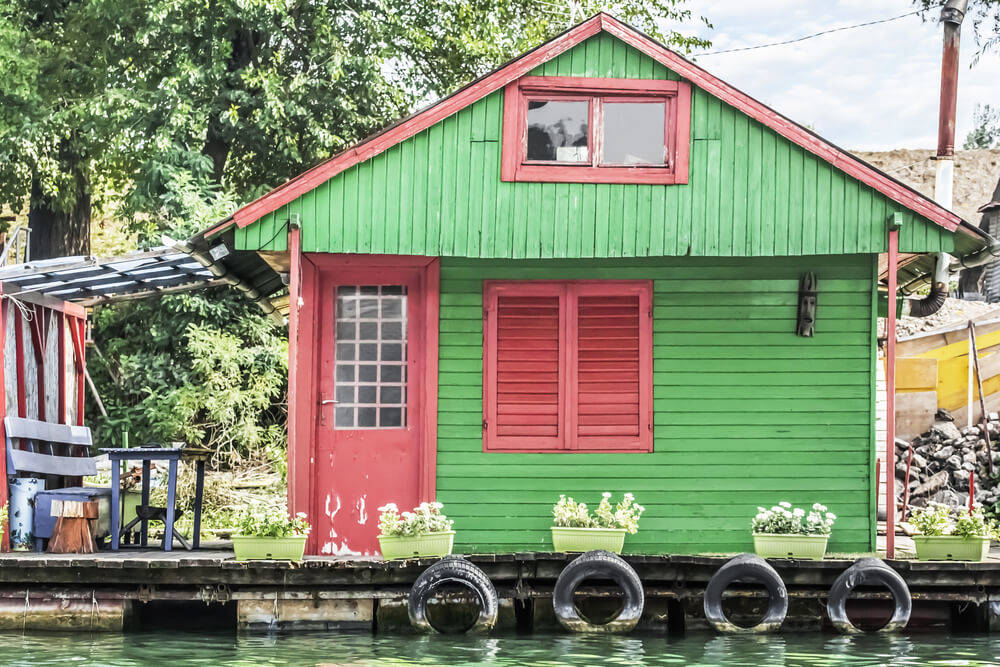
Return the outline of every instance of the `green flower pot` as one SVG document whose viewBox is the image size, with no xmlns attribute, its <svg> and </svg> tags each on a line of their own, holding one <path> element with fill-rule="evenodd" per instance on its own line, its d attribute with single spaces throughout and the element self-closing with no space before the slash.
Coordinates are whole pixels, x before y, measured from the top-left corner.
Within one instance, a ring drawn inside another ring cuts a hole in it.
<svg viewBox="0 0 1000 667">
<path fill-rule="evenodd" d="M 978 537 L 968 538 L 950 535 L 934 536 L 914 535 L 913 539 L 916 550 L 917 559 L 922 561 L 935 560 L 962 561 L 985 561 L 989 551 L 990 537 Z"/>
<path fill-rule="evenodd" d="M 758 534 L 753 534 L 755 553 L 764 558 L 787 558 L 817 560 L 822 560 L 825 556 L 829 535 L 772 534 Z"/>
<path fill-rule="evenodd" d="M 587 528 L 561 527 L 551 526 L 554 552 L 585 552 L 593 550 L 606 550 L 618 554 L 622 553 L 626 533 L 626 529 Z"/>
<path fill-rule="evenodd" d="M 383 558 L 389 560 L 410 558 L 439 557 L 452 554 L 455 531 L 442 531 L 416 536 L 389 536 L 379 535 L 378 538 Z"/>
<path fill-rule="evenodd" d="M 234 536 L 232 539 L 236 561 L 261 560 L 287 560 L 298 561 L 303 559 L 306 540 L 306 536 L 276 537 Z"/>
</svg>

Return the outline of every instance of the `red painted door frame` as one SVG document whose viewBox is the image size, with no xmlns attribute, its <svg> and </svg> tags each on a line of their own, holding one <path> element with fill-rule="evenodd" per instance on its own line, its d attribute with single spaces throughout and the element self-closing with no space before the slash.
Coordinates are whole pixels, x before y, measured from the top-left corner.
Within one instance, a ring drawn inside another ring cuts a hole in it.
<svg viewBox="0 0 1000 667">
<path fill-rule="evenodd" d="M 421 377 L 410 376 L 409 392 L 421 392 L 419 403 L 418 486 L 421 502 L 435 499 L 436 469 L 439 282 L 439 262 L 437 258 L 414 256 L 366 255 L 314 253 L 296 253 L 291 262 L 290 298 L 289 441 L 288 495 L 290 513 L 305 512 L 315 524 L 324 514 L 325 509 L 317 501 L 318 429 L 321 416 L 321 399 L 320 347 L 325 341 L 324 332 L 333 322 L 322 322 L 324 304 L 332 320 L 333 295 L 327 300 L 321 284 L 333 278 L 344 283 L 378 284 L 371 279 L 379 274 L 391 271 L 412 272 L 418 277 L 422 298 L 419 333 L 411 328 L 408 336 L 413 356 L 422 359 Z M 315 530 L 307 543 L 307 553 L 317 554 L 323 546 Z M 367 509 L 373 518 L 367 524 L 373 535 L 377 532 L 377 507 Z"/>
</svg>

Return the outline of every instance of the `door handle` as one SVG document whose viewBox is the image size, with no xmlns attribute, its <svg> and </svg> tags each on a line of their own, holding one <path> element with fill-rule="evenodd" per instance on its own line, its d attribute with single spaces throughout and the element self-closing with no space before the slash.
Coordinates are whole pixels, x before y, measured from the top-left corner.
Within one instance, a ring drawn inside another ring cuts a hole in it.
<svg viewBox="0 0 1000 667">
<path fill-rule="evenodd" d="M 338 403 L 338 401 L 334 399 L 323 399 L 325 400 L 320 400 L 319 403 L 321 405 L 334 404 Z"/>
</svg>

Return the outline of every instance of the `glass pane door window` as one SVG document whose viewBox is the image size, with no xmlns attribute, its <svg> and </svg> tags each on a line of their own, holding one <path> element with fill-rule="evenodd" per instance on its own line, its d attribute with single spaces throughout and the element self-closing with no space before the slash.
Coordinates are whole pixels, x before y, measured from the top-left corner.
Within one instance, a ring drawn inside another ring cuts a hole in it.
<svg viewBox="0 0 1000 667">
<path fill-rule="evenodd" d="M 407 291 L 405 286 L 339 286 L 336 293 L 335 358 L 335 429 L 350 429 L 405 428 L 407 423 Z"/>
</svg>

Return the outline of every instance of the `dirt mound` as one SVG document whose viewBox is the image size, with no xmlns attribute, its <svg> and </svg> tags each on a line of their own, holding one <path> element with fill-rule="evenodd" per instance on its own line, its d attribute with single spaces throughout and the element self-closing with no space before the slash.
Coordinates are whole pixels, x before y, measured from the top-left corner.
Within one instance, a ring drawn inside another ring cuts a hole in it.
<svg viewBox="0 0 1000 667">
<path fill-rule="evenodd" d="M 1000 149 L 956 150 L 955 160 L 953 210 L 964 219 L 978 225 L 982 216 L 975 210 L 990 201 L 1000 175 Z M 854 154 L 891 176 L 914 188 L 928 197 L 933 197 L 935 171 L 934 150 L 921 150 L 898 149 L 884 152 L 869 152 L 855 151 Z"/>
</svg>

